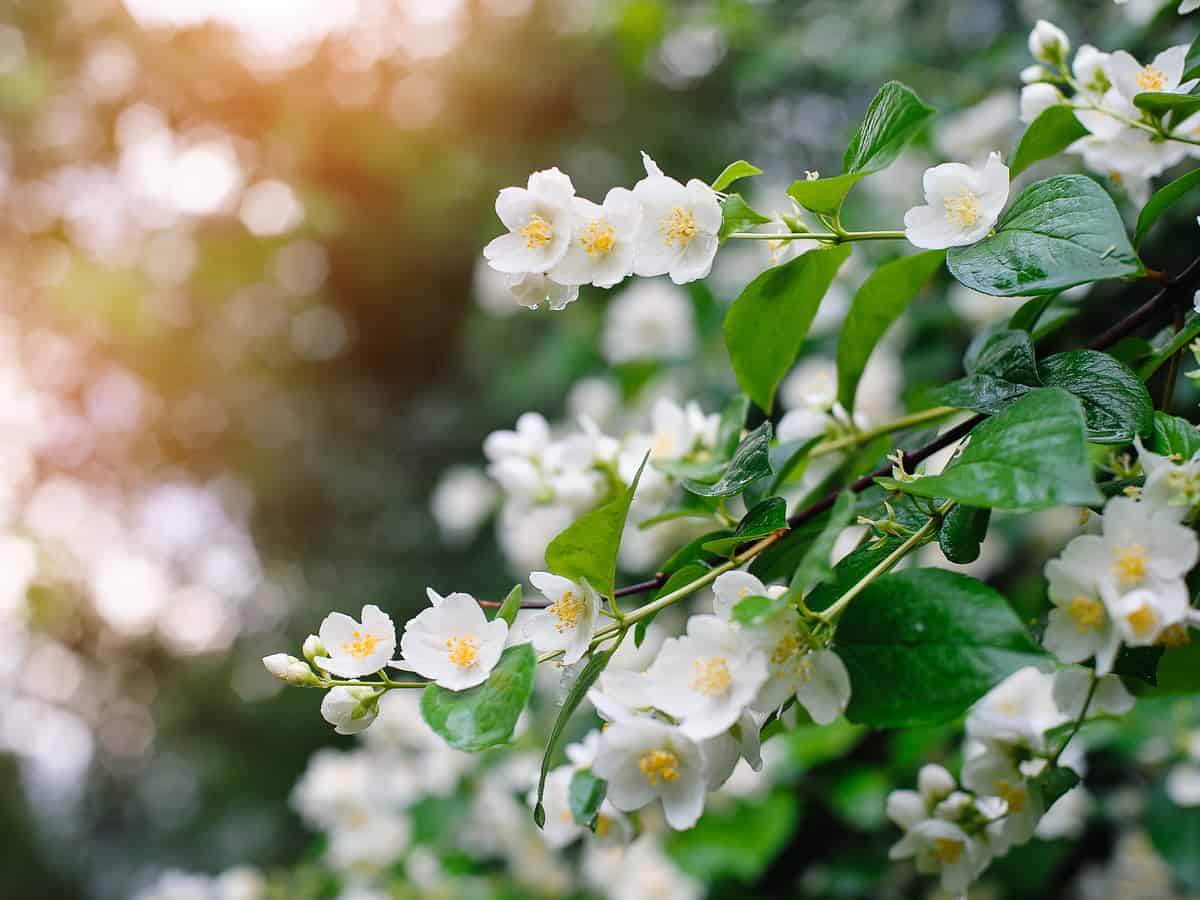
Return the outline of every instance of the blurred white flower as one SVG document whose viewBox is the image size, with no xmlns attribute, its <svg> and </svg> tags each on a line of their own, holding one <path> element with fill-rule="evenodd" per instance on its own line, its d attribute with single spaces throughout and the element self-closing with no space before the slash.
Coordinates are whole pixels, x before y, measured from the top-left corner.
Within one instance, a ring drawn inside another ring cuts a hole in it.
<svg viewBox="0 0 1200 900">
<path fill-rule="evenodd" d="M 676 360 L 690 357 L 695 345 L 695 325 L 692 303 L 684 291 L 661 280 L 636 282 L 613 299 L 606 310 L 604 330 L 601 339 L 602 351 L 608 362 L 615 365 L 638 360 Z"/>
</svg>

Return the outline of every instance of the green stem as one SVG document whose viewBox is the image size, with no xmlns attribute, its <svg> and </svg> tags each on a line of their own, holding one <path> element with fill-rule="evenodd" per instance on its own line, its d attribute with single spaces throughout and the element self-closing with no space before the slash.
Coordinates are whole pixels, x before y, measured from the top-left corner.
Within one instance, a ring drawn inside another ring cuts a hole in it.
<svg viewBox="0 0 1200 900">
<path fill-rule="evenodd" d="M 830 232 L 795 232 L 777 233 L 753 232 L 737 232 L 727 235 L 728 239 L 777 241 L 812 240 L 827 243 L 837 243 L 876 240 L 901 240 L 906 238 L 905 231 L 882 231 L 844 232 L 840 233 Z"/>
<path fill-rule="evenodd" d="M 419 689 L 427 686 L 428 682 L 403 682 L 393 681 L 383 674 L 383 681 L 368 681 L 353 679 L 338 680 L 334 679 L 322 679 L 320 684 L 315 686 L 323 689 L 337 686 L 381 688 L 388 689 Z"/>
<path fill-rule="evenodd" d="M 867 443 L 878 437 L 918 425 L 944 418 L 959 411 L 957 407 L 940 406 L 906 415 L 872 428 L 866 429 L 843 437 L 820 442 L 814 446 L 810 452 L 810 457 L 823 455 Z"/>
<path fill-rule="evenodd" d="M 833 622 L 851 601 L 861 593 L 869 584 L 888 571 L 907 554 L 925 542 L 936 530 L 945 514 L 955 505 L 955 501 L 948 501 L 937 509 L 937 516 L 931 518 L 922 526 L 843 594 L 834 603 L 818 615 L 821 620 L 828 623 Z"/>
<path fill-rule="evenodd" d="M 1060 757 L 1080 729 L 1086 717 L 1096 692 L 1099 681 L 1093 670 L 1089 669 L 1090 681 L 1089 688 L 1080 712 L 1073 726 L 1066 739 L 1050 759 L 1049 762 L 1052 767 L 1057 765 Z"/>
<path fill-rule="evenodd" d="M 1180 348 L 1170 359 L 1163 389 L 1161 408 L 1163 412 L 1169 413 L 1177 380 L 1181 367 L 1183 353 L 1185 348 Z M 1180 308 L 1175 311 L 1175 330 L 1177 334 L 1184 327 L 1185 319 L 1183 310 Z"/>
</svg>

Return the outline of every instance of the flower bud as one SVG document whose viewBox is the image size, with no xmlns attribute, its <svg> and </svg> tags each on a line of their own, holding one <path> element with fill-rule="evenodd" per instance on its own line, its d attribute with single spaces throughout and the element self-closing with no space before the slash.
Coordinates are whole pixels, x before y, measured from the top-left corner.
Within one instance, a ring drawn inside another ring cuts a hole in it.
<svg viewBox="0 0 1200 900">
<path fill-rule="evenodd" d="M 918 789 L 923 797 L 928 801 L 934 802 L 944 799 L 957 787 L 954 777 L 943 767 L 935 764 L 927 764 L 920 769 L 918 775 Z"/>
<path fill-rule="evenodd" d="M 321 682 L 305 662 L 291 655 L 280 653 L 276 653 L 263 658 L 264 665 L 272 675 L 290 684 L 297 686 L 316 686 Z"/>
<path fill-rule="evenodd" d="M 381 694 L 370 688 L 338 686 L 331 689 L 325 696 L 321 705 L 321 716 L 333 726 L 338 734 L 351 735 L 365 730 L 378 716 L 378 698 Z"/>
<path fill-rule="evenodd" d="M 1029 37 L 1029 49 L 1034 58 L 1040 62 L 1057 67 L 1065 62 L 1070 49 L 1070 42 L 1066 34 L 1059 28 L 1048 21 L 1039 19 Z"/>
<path fill-rule="evenodd" d="M 1037 64 L 1033 64 L 1021 70 L 1019 77 L 1023 84 L 1029 84 L 1044 81 L 1051 77 L 1051 73 L 1041 65 Z"/>
<path fill-rule="evenodd" d="M 1020 98 L 1020 120 L 1025 123 L 1031 123 L 1044 111 L 1063 102 L 1064 98 L 1061 92 L 1055 86 L 1045 83 L 1033 83 L 1025 86 L 1022 90 Z"/>
<path fill-rule="evenodd" d="M 310 634 L 305 640 L 302 646 L 302 652 L 304 656 L 314 667 L 321 668 L 316 661 L 317 657 L 325 657 L 328 655 L 324 646 L 319 637 L 314 634 Z"/>
</svg>

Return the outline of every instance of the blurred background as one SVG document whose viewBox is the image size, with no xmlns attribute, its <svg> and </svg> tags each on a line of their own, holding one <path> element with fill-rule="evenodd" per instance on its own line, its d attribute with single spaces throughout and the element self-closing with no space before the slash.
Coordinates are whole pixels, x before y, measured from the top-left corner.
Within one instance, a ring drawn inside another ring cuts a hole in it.
<svg viewBox="0 0 1200 900">
<path fill-rule="evenodd" d="M 785 185 L 808 170 L 836 173 L 846 138 L 882 81 L 900 78 L 943 113 L 913 151 L 853 194 L 848 223 L 890 228 L 919 197 L 921 171 L 935 160 L 975 160 L 1013 145 L 1026 34 L 1036 17 L 1049 17 L 1080 41 L 1146 53 L 1195 36 L 1171 4 L 969 0 L 0 0 L 0 549 L 0 895 L 38 900 L 127 899 L 168 867 L 214 873 L 240 863 L 293 870 L 320 852 L 288 796 L 317 748 L 345 744 L 317 716 L 315 693 L 281 690 L 259 663 L 264 653 L 295 648 L 327 611 L 377 603 L 401 622 L 424 604 L 425 585 L 499 598 L 565 522 L 502 519 L 500 542 L 486 520 L 497 500 L 482 471 L 481 438 L 527 411 L 633 417 L 658 395 L 697 398 L 712 412 L 733 388 L 719 339 L 722 310 L 767 262 L 761 246 L 723 250 L 712 279 L 685 290 L 652 283 L 642 318 L 591 288 L 563 314 L 521 311 L 481 263 L 480 247 L 498 231 L 491 207 L 498 189 L 555 164 L 590 198 L 638 179 L 643 148 L 671 175 L 712 180 L 728 161 L 746 157 L 768 172 L 744 189 L 759 209 L 787 211 Z M 801 877 L 809 896 L 873 896 L 872 862 L 812 873 L 845 832 L 887 849 L 882 807 L 892 764 L 907 772 L 942 735 L 922 735 L 896 748 L 872 737 L 818 778 L 839 786 L 840 809 L 806 805 L 789 852 L 735 877 L 732 895 L 795 896 Z M 917 390 L 955 376 L 970 336 L 1016 308 L 939 284 L 889 338 L 865 399 L 880 419 L 901 411 Z M 1025 525 L 995 540 L 987 574 L 1016 596 L 1041 590 L 1038 567 L 1020 567 L 1025 545 L 1053 553 L 1064 531 Z M 1148 245 L 1147 263 L 1172 271 L 1196 245 L 1165 224 Z M 812 351 L 821 358 L 868 255 L 828 300 Z M 1089 307 L 1096 322 L 1139 300 L 1117 289 Z M 803 766 L 849 754 L 855 739 L 811 750 Z M 623 351 L 661 325 L 671 338 Z M 1104 855 L 1111 836 L 1069 853 Z M 658 562 L 625 560 L 631 575 Z"/>
</svg>

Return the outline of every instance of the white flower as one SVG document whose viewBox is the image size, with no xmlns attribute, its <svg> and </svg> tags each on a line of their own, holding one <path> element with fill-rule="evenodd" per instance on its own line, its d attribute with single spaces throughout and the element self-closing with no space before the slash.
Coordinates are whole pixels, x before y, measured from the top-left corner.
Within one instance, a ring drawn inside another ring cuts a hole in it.
<svg viewBox="0 0 1200 900">
<path fill-rule="evenodd" d="M 708 790 L 716 790 L 727 782 L 741 760 L 745 760 L 753 771 L 760 771 L 762 767 L 761 744 L 760 738 L 761 724 L 765 717 L 746 710 L 740 716 L 737 723 L 729 730 L 702 742 L 701 747 L 705 759 Z"/>
<path fill-rule="evenodd" d="M 1027 85 L 1021 90 L 1020 103 L 1020 118 L 1022 122 L 1031 123 L 1045 110 L 1064 102 L 1064 97 L 1057 87 L 1047 83 L 1039 82 Z"/>
<path fill-rule="evenodd" d="M 1020 845 L 1031 839 L 1044 810 L 1040 792 L 1030 789 L 1026 779 L 1010 756 L 992 747 L 976 744 L 973 752 L 964 763 L 962 773 L 962 784 L 980 797 L 995 797 L 1004 803 L 1004 815 L 994 836 L 999 837 L 1003 845 Z"/>
<path fill-rule="evenodd" d="M 1186 14 L 1200 9 L 1200 0 L 1181 0 L 1178 10 L 1178 14 Z"/>
<path fill-rule="evenodd" d="M 743 709 L 753 701 L 767 676 L 766 656 L 758 647 L 741 640 L 731 625 L 712 615 L 698 615 L 689 618 L 686 636 L 666 640 L 659 654 L 646 673 L 649 684 L 648 699 L 653 705 L 679 720 L 681 730 L 696 741 L 712 737 L 730 728 L 738 719 Z"/>
<path fill-rule="evenodd" d="M 544 274 L 533 272 L 511 274 L 507 275 L 507 287 L 516 302 L 526 308 L 535 309 L 545 306 L 554 311 L 561 310 L 578 298 L 580 286 L 560 284 Z"/>
<path fill-rule="evenodd" d="M 1186 587 L 1180 579 L 1149 589 L 1137 589 L 1123 595 L 1109 606 L 1123 641 L 1132 646 L 1148 646 L 1157 642 L 1164 630 L 1185 620 L 1190 608 L 1187 601 Z"/>
<path fill-rule="evenodd" d="M 1137 94 L 1144 92 L 1171 93 L 1187 93 L 1196 82 L 1180 83 L 1185 69 L 1188 48 L 1186 44 L 1172 47 L 1158 54 L 1151 63 L 1143 66 L 1130 54 L 1124 51 L 1117 51 L 1111 54 L 1108 65 L 1114 87 L 1127 100 L 1132 101 Z"/>
<path fill-rule="evenodd" d="M 613 723 L 602 732 L 594 772 L 608 782 L 607 797 L 617 809 L 626 812 L 638 809 L 660 798 L 670 827 L 680 830 L 691 828 L 702 813 L 707 785 L 704 756 L 698 745 L 679 728 L 648 719 L 636 718 Z"/>
<path fill-rule="evenodd" d="M 363 687 L 336 686 L 328 691 L 322 701 L 320 709 L 322 717 L 333 726 L 337 734 L 348 735 L 356 734 L 366 729 L 378 715 L 378 694 L 373 688 Z"/>
<path fill-rule="evenodd" d="M 829 724 L 842 715 L 847 707 L 851 696 L 851 686 L 848 671 L 839 656 L 832 650 L 824 649 L 809 652 L 798 657 L 796 662 L 797 678 L 795 693 L 798 701 L 808 712 L 813 721 L 819 725 Z"/>
<path fill-rule="evenodd" d="M 281 652 L 263 657 L 264 666 L 272 675 L 292 685 L 301 686 L 314 685 L 318 683 L 318 679 L 307 663 L 293 656 Z"/>
<path fill-rule="evenodd" d="M 1088 716 L 1107 715 L 1118 716 L 1125 715 L 1134 707 L 1135 698 L 1124 686 L 1120 678 L 1114 674 L 1098 677 L 1093 691 L 1092 684 L 1094 676 L 1089 670 L 1081 667 L 1069 667 L 1056 672 L 1051 696 L 1060 710 L 1069 719 L 1079 718 L 1090 691 L 1092 696 L 1088 709 Z"/>
<path fill-rule="evenodd" d="M 495 486 L 477 467 L 457 465 L 449 468 L 441 475 L 431 495 L 430 508 L 444 540 L 457 545 L 467 544 L 474 538 L 482 524 L 495 506 L 497 493 Z"/>
<path fill-rule="evenodd" d="M 575 230 L 566 253 L 550 273 L 554 280 L 566 285 L 592 284 L 598 287 L 612 287 L 632 272 L 636 247 L 635 240 L 642 217 L 642 208 L 632 192 L 623 188 L 613 188 L 606 196 L 602 206 L 577 196 L 573 201 L 576 220 Z"/>
<path fill-rule="evenodd" d="M 614 365 L 637 360 L 657 359 L 670 360 L 688 358 L 695 347 L 696 331 L 692 302 L 685 292 L 666 281 L 638 281 L 622 291 L 607 307 L 601 347 L 605 360 Z"/>
<path fill-rule="evenodd" d="M 799 255 L 805 242 L 794 240 L 779 239 L 763 241 L 769 266 L 776 266 L 787 262 Z M 762 230 L 766 233 L 775 234 L 789 234 L 792 229 L 778 217 L 765 225 Z"/>
<path fill-rule="evenodd" d="M 1165 786 L 1168 797 L 1176 806 L 1185 807 L 1191 807 L 1200 806 L 1200 767 L 1194 763 L 1186 762 L 1178 764 L 1171 769 L 1165 781 Z"/>
<path fill-rule="evenodd" d="M 928 874 L 941 872 L 942 889 L 957 896 L 965 894 L 970 885 L 986 867 L 991 860 L 985 845 L 971 837 L 956 824 L 938 819 L 928 819 L 913 826 L 889 851 L 889 857 L 894 860 L 913 857 L 918 871 Z"/>
<path fill-rule="evenodd" d="M 648 155 L 642 153 L 646 176 L 634 186 L 633 193 L 643 207 L 643 216 L 638 231 L 634 273 L 646 277 L 668 274 L 675 283 L 680 284 L 704 278 L 709 274 L 718 246 L 718 235 L 722 222 L 722 212 L 716 193 L 703 182 L 692 178 L 686 186 L 665 175 Z"/>
<path fill-rule="evenodd" d="M 831 358 L 819 356 L 812 356 L 803 360 L 789 373 L 780 386 L 780 400 L 787 409 L 803 408 L 818 411 L 828 411 L 837 400 L 837 373 L 835 361 Z"/>
<path fill-rule="evenodd" d="M 1066 59 L 1070 48 L 1070 41 L 1064 31 L 1046 20 L 1039 19 L 1029 36 L 1028 44 L 1031 55 L 1040 62 L 1056 67 Z"/>
<path fill-rule="evenodd" d="M 484 256 L 495 270 L 507 273 L 545 273 L 554 267 L 566 254 L 574 228 L 575 215 L 572 206 L 575 190 L 570 178 L 555 168 L 530 174 L 526 188 L 509 187 L 500 191 L 496 203 L 496 213 L 510 233 L 494 238 L 484 249 Z"/>
<path fill-rule="evenodd" d="M 683 407 L 666 398 L 661 398 L 656 401 L 652 410 L 652 426 L 649 449 L 651 460 L 676 460 L 686 456 L 700 447 L 710 447 L 715 443 L 716 431 L 719 426 L 720 415 L 706 415 L 694 401 Z"/>
<path fill-rule="evenodd" d="M 1180 520 L 1195 505 L 1200 502 L 1200 451 L 1190 459 L 1178 462 L 1171 458 L 1145 450 L 1138 438 L 1135 442 L 1139 453 L 1139 460 L 1146 475 L 1146 479 L 1141 495 L 1142 503 L 1157 505 L 1162 513 Z"/>
<path fill-rule="evenodd" d="M 984 166 L 977 168 L 958 163 L 945 163 L 929 169 L 925 173 L 923 183 L 926 205 L 912 208 L 904 216 L 906 236 L 914 246 L 929 249 L 939 249 L 972 244 L 986 236 L 996 222 L 1008 198 L 1009 186 L 1009 169 L 1002 163 L 1000 153 L 992 152 Z"/>
<path fill-rule="evenodd" d="M 330 613 L 320 625 L 319 638 L 328 656 L 315 658 L 317 665 L 329 672 L 345 678 L 356 678 L 379 671 L 389 664 L 396 649 L 395 629 L 390 617 L 373 604 L 362 608 L 361 623 L 340 612 Z"/>
<path fill-rule="evenodd" d="M 488 621 L 482 609 L 472 596 L 458 592 L 442 597 L 430 588 L 426 590 L 432 606 L 407 622 L 401 641 L 402 661 L 395 667 L 410 669 L 448 689 L 457 691 L 472 687 L 485 681 L 504 650 L 508 631 L 508 624 L 499 618 Z"/>
<path fill-rule="evenodd" d="M 573 766 L 561 766 L 550 772 L 546 779 L 542 800 L 545 813 L 545 821 L 541 831 L 541 837 L 551 848 L 560 849 L 566 847 L 582 836 L 586 829 L 575 822 L 574 816 L 570 808 L 568 795 L 570 783 L 576 772 Z M 537 804 L 537 789 L 533 788 L 529 793 L 527 800 L 531 808 Z"/>
<path fill-rule="evenodd" d="M 1069 720 L 1059 709 L 1053 698 L 1054 675 L 1040 671 L 1034 667 L 1025 667 L 1015 672 L 991 690 L 971 707 L 966 719 L 966 731 L 969 736 L 984 743 L 1025 747 L 1041 753 L 1046 749 L 1045 733 Z"/>
<path fill-rule="evenodd" d="M 596 630 L 600 614 L 601 598 L 586 580 L 580 583 L 546 572 L 530 573 L 529 580 L 543 595 L 549 604 L 545 609 L 531 616 L 524 627 L 535 649 L 541 653 L 563 651 L 562 663 L 572 665 L 580 660 L 586 652 Z"/>
<path fill-rule="evenodd" d="M 1112 86 L 1112 80 L 1108 71 L 1111 55 L 1089 44 L 1080 45 L 1072 64 L 1072 73 L 1081 91 L 1087 97 L 1097 99 L 1103 96 Z"/>
<path fill-rule="evenodd" d="M 1049 597 L 1053 604 L 1042 643 L 1063 662 L 1076 663 L 1095 656 L 1097 673 L 1104 675 L 1110 672 L 1120 645 L 1120 636 L 1110 617 L 1102 596 L 1096 572 L 1092 568 L 1076 539 L 1068 544 L 1059 558 L 1049 561 L 1045 568 Z"/>
<path fill-rule="evenodd" d="M 518 418 L 514 430 L 498 430 L 490 433 L 484 440 L 483 449 L 489 460 L 496 461 L 512 457 L 534 460 L 539 460 L 551 441 L 550 427 L 545 418 L 538 412 L 526 412 Z"/>
</svg>

